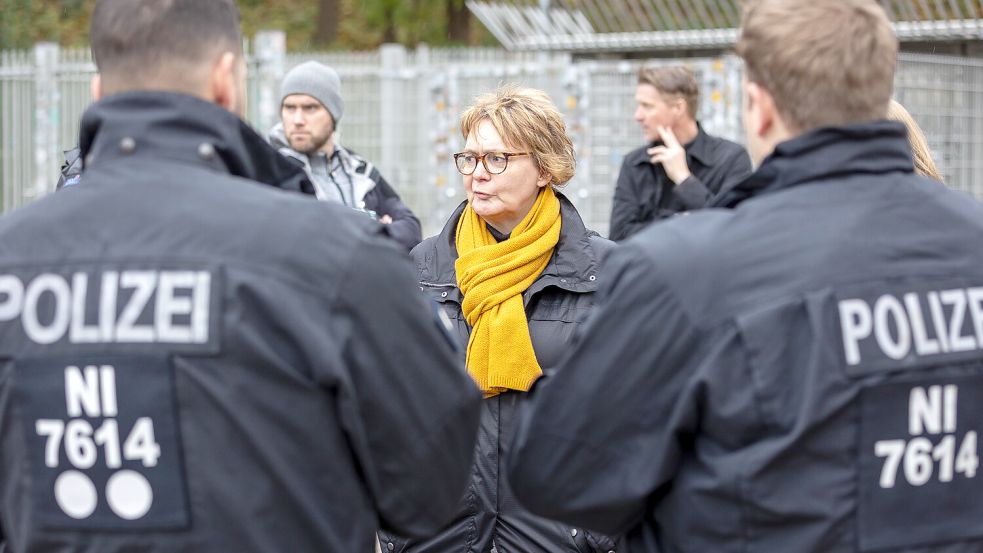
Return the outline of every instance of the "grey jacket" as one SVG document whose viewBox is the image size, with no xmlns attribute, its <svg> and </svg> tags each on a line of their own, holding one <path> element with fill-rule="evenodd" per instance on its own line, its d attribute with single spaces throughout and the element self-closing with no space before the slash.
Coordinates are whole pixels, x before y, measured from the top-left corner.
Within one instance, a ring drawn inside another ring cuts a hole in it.
<svg viewBox="0 0 983 553">
<path fill-rule="evenodd" d="M 318 154 L 313 160 L 307 155 L 289 148 L 281 122 L 270 130 L 268 137 L 271 144 L 283 155 L 300 163 L 313 182 L 316 194 L 319 199 L 341 203 L 355 209 L 371 212 L 378 216 L 387 215 L 393 220 L 387 227 L 388 234 L 409 250 L 422 240 L 422 228 L 419 220 L 372 163 L 353 151 L 339 145 L 335 146 L 335 154 L 339 160 L 339 169 L 332 171 L 332 160 L 324 154 Z M 312 164 L 318 164 L 316 171 Z"/>
<path fill-rule="evenodd" d="M 274 189 L 268 168 L 282 162 L 300 174 L 237 117 L 210 103 L 173 93 L 126 93 L 95 103 L 83 117 L 81 149 L 87 160 L 83 185 L 66 188 L 0 219 L 0 527 L 10 550 L 20 553 L 171 552 L 369 552 L 378 526 L 416 535 L 429 534 L 446 524 L 465 490 L 478 420 L 480 394 L 462 369 L 447 337 L 416 285 L 411 264 L 376 223 L 345 208 Z"/>
</svg>

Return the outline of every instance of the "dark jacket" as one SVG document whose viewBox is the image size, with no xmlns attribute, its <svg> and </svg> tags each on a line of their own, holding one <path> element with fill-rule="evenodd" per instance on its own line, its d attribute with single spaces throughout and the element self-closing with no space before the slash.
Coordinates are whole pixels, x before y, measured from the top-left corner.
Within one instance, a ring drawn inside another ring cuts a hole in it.
<svg viewBox="0 0 983 553">
<path fill-rule="evenodd" d="M 976 473 L 983 387 L 983 205 L 915 174 L 903 125 L 886 121 L 813 131 L 779 145 L 758 171 L 720 202 L 733 210 L 708 210 L 654 226 L 620 246 L 602 272 L 603 290 L 593 317 L 555 375 L 541 383 L 514 445 L 509 474 L 522 502 L 537 513 L 607 532 L 630 531 L 632 552 L 851 553 L 857 551 L 983 553 L 983 476 Z"/>
<path fill-rule="evenodd" d="M 0 289 L 4 290 L 0 319 L 0 524 L 12 550 L 25 553 L 146 551 L 151 552 L 370 551 L 379 524 L 420 536 L 445 525 L 466 488 L 481 396 L 466 376 L 415 283 L 411 263 L 374 222 L 347 209 L 271 188 L 271 168 L 285 161 L 238 118 L 212 103 L 173 93 L 125 93 L 95 103 L 83 117 L 81 149 L 87 160 L 84 185 L 65 189 L 0 218 Z"/>
<path fill-rule="evenodd" d="M 609 238 L 618 241 L 633 235 L 653 221 L 666 218 L 681 212 L 703 208 L 709 199 L 719 192 L 729 189 L 749 176 L 752 169 L 750 160 L 744 148 L 736 143 L 707 134 L 699 124 L 697 137 L 685 146 L 687 162 L 691 176 L 678 185 L 669 178 L 661 164 L 652 164 L 646 150 L 655 144 L 648 144 L 629 153 L 624 158 L 617 182 L 613 202 Z"/>
<path fill-rule="evenodd" d="M 340 161 L 338 169 L 329 173 L 328 168 L 333 161 L 324 154 L 319 152 L 320 160 L 313 160 L 307 155 L 290 148 L 284 133 L 282 123 L 278 123 L 270 131 L 268 137 L 271 144 L 283 155 L 302 164 L 316 186 L 318 199 L 334 199 L 356 209 L 371 212 L 378 216 L 388 215 L 393 221 L 387 225 L 387 233 L 410 251 L 422 240 L 422 228 L 419 220 L 372 163 L 351 150 L 336 144 L 335 155 Z M 313 173 L 311 164 L 316 162 L 325 163 L 323 179 Z"/>
<path fill-rule="evenodd" d="M 583 553 L 615 549 L 606 538 L 586 534 L 578 529 L 531 515 L 518 505 L 504 477 L 504 467 L 520 408 L 528 401 L 529 393 L 508 392 L 484 400 L 470 488 L 451 524 L 436 536 L 422 542 L 413 542 L 408 546 L 389 535 L 383 535 L 382 552 L 487 553 L 495 543 L 497 553 Z M 574 206 L 560 193 L 562 226 L 559 241 L 547 268 L 523 295 L 529 322 L 529 329 L 536 357 L 544 371 L 551 371 L 570 344 L 573 333 L 591 310 L 599 281 L 596 275 L 613 244 L 586 228 Z M 422 242 L 412 253 L 417 266 L 421 287 L 440 304 L 454 325 L 456 334 L 462 346 L 460 355 L 463 362 L 470 331 L 461 311 L 462 295 L 456 284 L 455 262 L 457 258 L 455 230 L 466 203 L 462 203 L 454 212 L 441 233 Z"/>
<path fill-rule="evenodd" d="M 252 133 L 247 131 L 244 123 L 239 132 L 243 133 L 243 150 L 239 152 L 243 159 L 229 161 L 240 165 L 232 170 L 251 175 L 260 175 L 266 184 L 285 190 L 316 196 L 313 184 L 305 172 L 297 170 L 297 166 L 278 157 L 268 155 L 259 144 L 248 144 L 249 140 L 244 138 Z M 56 190 L 81 184 L 81 177 L 84 170 L 84 160 L 80 146 L 64 151 L 64 160 Z"/>
</svg>

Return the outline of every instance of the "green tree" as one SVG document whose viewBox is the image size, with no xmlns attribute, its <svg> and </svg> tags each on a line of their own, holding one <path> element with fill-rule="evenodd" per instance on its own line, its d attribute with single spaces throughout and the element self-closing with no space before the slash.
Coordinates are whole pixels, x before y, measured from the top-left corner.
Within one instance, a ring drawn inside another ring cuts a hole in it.
<svg viewBox="0 0 983 553">
<path fill-rule="evenodd" d="M 330 45 L 338 39 L 339 21 L 341 10 L 340 0 L 319 0 L 318 24 L 315 33 L 315 42 L 324 45 Z"/>
<path fill-rule="evenodd" d="M 398 42 L 411 47 L 423 41 L 436 46 L 459 45 L 492 45 L 496 42 L 483 27 L 476 23 L 462 0 L 302 0 L 238 0 L 245 36 L 252 36 L 260 29 L 281 29 L 287 33 L 288 49 L 295 51 L 312 50 L 325 47 L 340 49 L 374 49 L 384 42 Z M 89 22 L 95 0 L 0 0 L 0 49 L 25 49 L 40 41 L 55 41 L 66 47 L 87 47 Z"/>
<path fill-rule="evenodd" d="M 0 0 L 0 49 L 21 49 L 30 48 L 35 42 L 48 41 L 58 42 L 66 46 L 81 46 L 87 42 L 88 32 L 88 23 L 95 0 L 56 0 L 45 2 L 38 2 L 34 0 Z"/>
<path fill-rule="evenodd" d="M 450 42 L 459 43 L 470 43 L 472 40 L 472 26 L 471 22 L 473 18 L 465 5 L 464 0 L 446 0 L 447 28 L 447 37 Z"/>
</svg>

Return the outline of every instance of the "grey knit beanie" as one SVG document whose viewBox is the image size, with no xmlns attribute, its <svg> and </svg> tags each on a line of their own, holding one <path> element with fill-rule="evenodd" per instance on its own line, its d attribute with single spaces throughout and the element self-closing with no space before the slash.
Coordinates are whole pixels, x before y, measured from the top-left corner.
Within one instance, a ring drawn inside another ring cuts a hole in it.
<svg viewBox="0 0 983 553">
<path fill-rule="evenodd" d="M 342 117 L 344 106 L 341 94 L 341 85 L 339 75 L 331 68 L 315 61 L 307 61 L 291 69 L 284 78 L 281 85 L 281 105 L 286 97 L 293 94 L 306 94 L 316 99 L 330 112 L 336 126 Z"/>
</svg>

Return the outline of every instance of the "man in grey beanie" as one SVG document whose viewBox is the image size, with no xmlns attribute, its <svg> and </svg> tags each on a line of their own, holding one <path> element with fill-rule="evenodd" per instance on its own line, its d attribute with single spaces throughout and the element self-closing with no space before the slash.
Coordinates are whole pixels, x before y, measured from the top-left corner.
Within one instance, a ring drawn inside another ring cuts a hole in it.
<svg viewBox="0 0 983 553">
<path fill-rule="evenodd" d="M 284 155 L 302 163 L 314 184 L 319 199 L 336 202 L 373 214 L 381 223 L 386 224 L 389 234 L 409 250 L 422 240 L 422 230 L 419 221 L 373 165 L 361 156 L 338 144 L 335 131 L 344 111 L 340 78 L 332 68 L 314 61 L 307 61 L 289 70 L 281 84 L 281 121 L 269 132 L 269 141 Z"/>
</svg>

